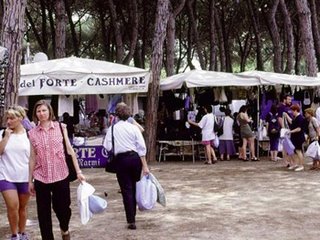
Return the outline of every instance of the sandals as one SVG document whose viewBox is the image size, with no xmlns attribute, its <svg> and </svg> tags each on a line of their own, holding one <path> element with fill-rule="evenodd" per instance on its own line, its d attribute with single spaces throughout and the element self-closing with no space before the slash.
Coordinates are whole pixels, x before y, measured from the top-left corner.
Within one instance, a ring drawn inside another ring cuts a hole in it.
<svg viewBox="0 0 320 240">
<path fill-rule="evenodd" d="M 213 162 L 205 161 L 204 164 L 209 165 L 213 164 L 211 163 Z"/>
<path fill-rule="evenodd" d="M 258 161 L 260 160 L 256 157 L 252 158 L 251 157 L 251 161 Z"/>
</svg>

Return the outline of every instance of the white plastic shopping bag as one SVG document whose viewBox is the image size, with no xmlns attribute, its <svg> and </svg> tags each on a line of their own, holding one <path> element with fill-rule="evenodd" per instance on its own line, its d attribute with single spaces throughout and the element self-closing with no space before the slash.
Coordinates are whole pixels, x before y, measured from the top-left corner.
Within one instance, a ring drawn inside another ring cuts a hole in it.
<svg viewBox="0 0 320 240">
<path fill-rule="evenodd" d="M 86 182 L 83 182 L 79 184 L 77 191 L 77 202 L 79 209 L 80 215 L 80 219 L 82 224 L 87 224 L 91 217 L 92 217 L 92 213 L 90 212 L 89 205 L 89 196 L 93 194 L 95 190 L 95 189 L 93 186 Z"/>
<path fill-rule="evenodd" d="M 149 176 L 151 180 L 154 184 L 156 186 L 157 192 L 157 202 L 163 206 L 165 207 L 166 205 L 166 199 L 165 195 L 164 190 L 155 176 L 151 173 L 149 173 Z"/>
<path fill-rule="evenodd" d="M 213 146 L 214 148 L 218 148 L 220 143 L 219 137 L 217 136 L 216 135 L 213 141 Z"/>
<path fill-rule="evenodd" d="M 151 180 L 150 176 L 148 175 L 144 175 L 136 184 L 136 199 L 138 207 L 138 209 L 142 211 L 144 210 L 148 210 L 152 209 L 155 205 L 157 200 L 157 190 L 155 185 Z"/>
<path fill-rule="evenodd" d="M 319 141 L 312 141 L 314 142 L 310 143 L 308 147 L 306 153 L 305 151 L 305 156 L 309 157 L 313 159 L 319 159 L 320 157 L 320 146 L 318 142 Z"/>
</svg>

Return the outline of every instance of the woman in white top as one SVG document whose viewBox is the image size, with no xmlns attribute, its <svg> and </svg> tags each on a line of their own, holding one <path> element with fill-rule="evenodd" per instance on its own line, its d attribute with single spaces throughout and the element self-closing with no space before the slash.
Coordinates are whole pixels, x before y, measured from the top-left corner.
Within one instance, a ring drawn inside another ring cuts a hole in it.
<svg viewBox="0 0 320 240">
<path fill-rule="evenodd" d="M 28 173 L 29 169 L 28 167 L 30 152 L 30 144 L 27 133 L 22 124 L 22 121 L 26 115 L 24 109 L 20 106 L 12 106 L 5 113 L 7 128 L 0 132 L 0 152 L 1 156 L 0 163 L 0 190 L 6 204 L 7 210 L 7 214 L 12 236 L 11 235 L 11 240 L 18 239 L 22 240 L 29 239 L 25 233 L 27 214 L 26 210 L 30 195 L 28 191 Z"/>
<path fill-rule="evenodd" d="M 197 123 L 191 120 L 188 120 L 189 123 L 199 127 L 203 130 L 201 131 L 202 135 L 202 143 L 205 147 L 206 151 L 206 155 L 209 161 L 205 161 L 205 164 L 211 164 L 216 162 L 217 161 L 216 157 L 215 152 L 212 146 L 213 145 L 213 141 L 216 137 L 214 131 L 214 121 L 215 117 L 212 113 L 212 105 L 208 105 L 204 107 L 205 114 L 206 113 L 202 118 L 199 123 Z M 213 161 L 212 159 L 213 156 Z"/>
<path fill-rule="evenodd" d="M 226 155 L 226 160 L 230 160 L 230 156 L 235 155 L 236 151 L 235 150 L 233 139 L 233 128 L 234 120 L 231 116 L 231 111 L 230 109 L 226 109 L 225 112 L 225 117 L 223 121 L 223 133 L 219 138 L 220 142 L 219 147 L 220 156 L 221 160 L 224 160 L 224 155 Z"/>
<path fill-rule="evenodd" d="M 115 111 L 118 121 L 113 126 L 109 128 L 103 143 L 103 146 L 109 151 L 113 148 L 115 156 L 116 168 L 116 175 L 120 187 L 124 205 L 127 223 L 128 223 L 128 229 L 135 230 L 136 228 L 136 205 L 137 205 L 135 196 L 136 192 L 136 182 L 140 180 L 141 172 L 145 175 L 149 175 L 149 170 L 146 159 L 146 153 L 147 151 L 145 142 L 141 130 L 135 125 L 129 122 L 128 119 L 130 116 L 130 108 L 125 103 L 121 102 L 117 104 Z M 112 146 L 112 136 L 113 138 L 114 146 Z"/>
</svg>

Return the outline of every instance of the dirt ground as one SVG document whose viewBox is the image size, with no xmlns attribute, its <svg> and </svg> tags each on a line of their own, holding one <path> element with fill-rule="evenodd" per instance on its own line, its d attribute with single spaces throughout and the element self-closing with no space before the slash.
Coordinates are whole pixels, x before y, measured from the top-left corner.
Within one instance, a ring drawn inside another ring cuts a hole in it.
<svg viewBox="0 0 320 240">
<path fill-rule="evenodd" d="M 219 162 L 214 165 L 205 165 L 199 161 L 194 164 L 189 160 L 183 162 L 173 159 L 161 163 L 155 162 L 150 164 L 151 170 L 165 189 L 167 201 L 167 207 L 165 208 L 158 204 L 152 211 L 137 212 L 137 231 L 127 230 L 121 196 L 118 192 L 118 185 L 114 175 L 105 173 L 102 169 L 83 169 L 88 180 L 96 189 L 96 194 L 103 196 L 106 190 L 107 194 L 108 207 L 105 213 L 94 215 L 87 225 L 81 225 L 76 200 L 76 189 L 79 183 L 72 183 L 72 205 L 73 213 L 70 228 L 72 239 L 80 240 L 85 239 L 102 239 L 106 240 L 113 239 L 127 240 L 176 239 L 251 240 L 255 239 L 270 240 L 314 240 L 319 239 L 320 207 L 320 193 L 319 182 L 320 172 L 306 170 L 302 172 L 293 172 L 286 169 L 281 161 L 276 163 L 265 160 L 257 162 L 244 162 L 236 160 Z M 35 209 L 35 199 L 32 198 L 29 205 L 29 223 L 27 230 L 33 240 L 40 239 Z M 9 239 L 9 229 L 3 199 L 0 198 L 0 239 Z M 61 239 L 56 219 L 54 218 L 54 228 L 56 239 Z"/>
</svg>

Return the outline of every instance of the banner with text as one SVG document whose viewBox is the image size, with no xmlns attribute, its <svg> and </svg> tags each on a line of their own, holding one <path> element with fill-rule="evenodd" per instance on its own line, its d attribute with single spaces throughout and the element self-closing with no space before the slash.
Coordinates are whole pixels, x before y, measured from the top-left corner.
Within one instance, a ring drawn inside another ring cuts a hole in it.
<svg viewBox="0 0 320 240">
<path fill-rule="evenodd" d="M 110 75 L 98 74 L 85 74 L 87 75 L 73 73 L 69 74 L 48 74 L 21 76 L 19 87 L 19 96 L 42 95 L 52 95 L 99 94 L 109 94 L 130 93 L 147 92 L 150 75 L 147 71 L 141 73 L 131 73 L 126 74 L 124 73 L 115 75 L 111 74 Z"/>
<path fill-rule="evenodd" d="M 105 148 L 101 145 L 96 145 L 98 146 L 73 146 L 75 152 L 79 163 L 80 168 L 101 168 L 105 167 L 106 163 L 106 152 Z"/>
</svg>

